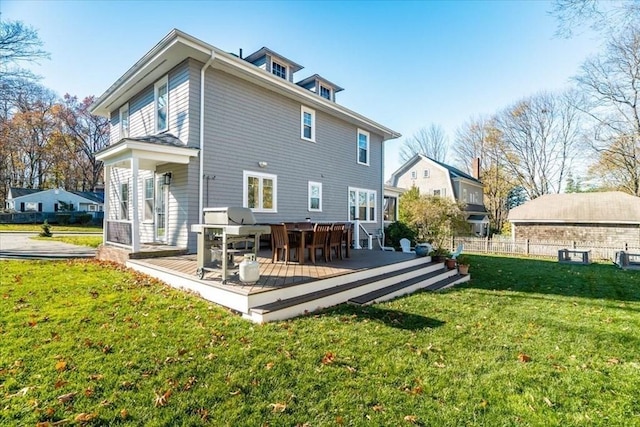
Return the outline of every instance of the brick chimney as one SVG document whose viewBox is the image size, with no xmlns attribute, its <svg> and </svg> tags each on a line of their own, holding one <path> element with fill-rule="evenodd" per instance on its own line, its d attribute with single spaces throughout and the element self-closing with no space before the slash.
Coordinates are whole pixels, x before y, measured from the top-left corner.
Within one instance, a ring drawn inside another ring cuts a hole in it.
<svg viewBox="0 0 640 427">
<path fill-rule="evenodd" d="M 472 176 L 476 179 L 480 180 L 480 159 L 479 157 L 472 159 Z"/>
</svg>

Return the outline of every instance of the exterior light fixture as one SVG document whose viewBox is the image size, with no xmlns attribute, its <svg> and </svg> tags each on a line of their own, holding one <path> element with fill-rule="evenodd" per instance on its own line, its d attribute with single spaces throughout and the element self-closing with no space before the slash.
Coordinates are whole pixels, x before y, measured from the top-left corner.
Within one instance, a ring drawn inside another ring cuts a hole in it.
<svg viewBox="0 0 640 427">
<path fill-rule="evenodd" d="M 264 161 L 259 161 L 261 162 L 258 162 L 259 167 L 262 168 L 266 168 L 268 165 L 268 163 Z"/>
<path fill-rule="evenodd" d="M 168 173 L 163 174 L 163 184 L 164 186 L 168 186 L 171 184 L 172 174 L 171 172 L 166 172 Z"/>
</svg>

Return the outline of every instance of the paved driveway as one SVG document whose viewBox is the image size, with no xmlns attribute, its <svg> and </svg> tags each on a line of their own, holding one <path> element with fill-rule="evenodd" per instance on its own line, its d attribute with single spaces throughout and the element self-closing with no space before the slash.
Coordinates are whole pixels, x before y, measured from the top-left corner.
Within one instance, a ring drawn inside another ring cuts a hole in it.
<svg viewBox="0 0 640 427">
<path fill-rule="evenodd" d="M 37 236 L 37 233 L 6 233 L 0 233 L 0 259 L 57 259 L 80 258 L 94 258 L 96 250 L 88 247 L 78 246 L 60 242 L 52 241 L 34 240 L 29 237 Z"/>
</svg>

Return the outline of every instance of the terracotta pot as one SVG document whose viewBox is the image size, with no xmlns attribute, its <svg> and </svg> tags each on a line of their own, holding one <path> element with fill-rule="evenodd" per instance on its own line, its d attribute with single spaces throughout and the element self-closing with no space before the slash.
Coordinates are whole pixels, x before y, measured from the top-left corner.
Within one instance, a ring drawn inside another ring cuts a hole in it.
<svg viewBox="0 0 640 427">
<path fill-rule="evenodd" d="M 459 274 L 464 275 L 470 274 L 469 273 L 469 265 L 467 264 L 459 264 L 458 266 L 458 270 Z"/>
<path fill-rule="evenodd" d="M 447 269 L 451 270 L 455 268 L 456 266 L 456 260 L 451 258 L 447 258 L 445 261 L 445 265 Z"/>
</svg>

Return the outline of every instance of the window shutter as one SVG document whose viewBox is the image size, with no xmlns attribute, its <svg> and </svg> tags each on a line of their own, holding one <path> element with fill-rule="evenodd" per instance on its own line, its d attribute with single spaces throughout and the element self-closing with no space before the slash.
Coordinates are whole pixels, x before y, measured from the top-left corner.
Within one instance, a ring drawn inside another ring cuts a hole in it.
<svg viewBox="0 0 640 427">
<path fill-rule="evenodd" d="M 42 210 L 43 206 L 41 202 L 39 202 L 38 205 L 38 212 L 42 212 Z"/>
<path fill-rule="evenodd" d="M 26 203 L 22 202 L 20 204 L 20 211 L 23 212 L 25 211 L 25 204 Z"/>
<path fill-rule="evenodd" d="M 59 207 L 58 203 L 55 203 L 54 206 L 54 211 L 57 212 L 58 212 L 59 208 Z"/>
</svg>

